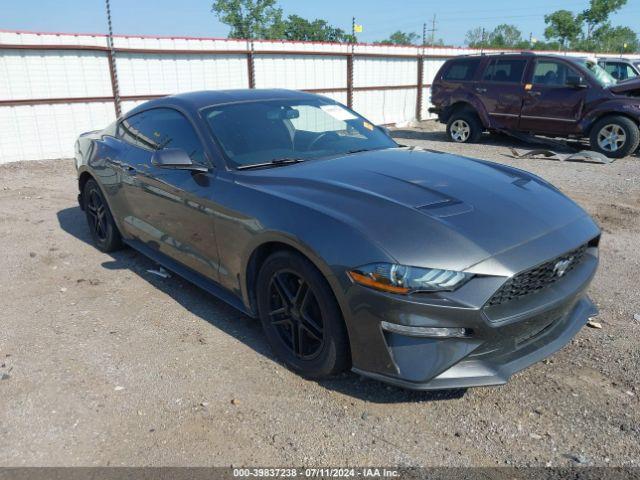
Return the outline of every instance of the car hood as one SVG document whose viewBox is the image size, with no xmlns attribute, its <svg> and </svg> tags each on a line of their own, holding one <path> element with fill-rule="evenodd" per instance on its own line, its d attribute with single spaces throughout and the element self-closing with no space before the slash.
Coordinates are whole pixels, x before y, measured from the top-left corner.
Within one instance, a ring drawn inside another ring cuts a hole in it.
<svg viewBox="0 0 640 480">
<path fill-rule="evenodd" d="M 434 268 L 465 269 L 487 258 L 543 236 L 568 224 L 587 213 L 548 183 L 526 172 L 499 164 L 431 151 L 396 148 L 355 154 L 333 159 L 310 161 L 284 167 L 246 172 L 241 181 L 250 186 L 324 212 L 358 229 L 400 263 Z"/>
<path fill-rule="evenodd" d="M 610 91 L 616 94 L 624 94 L 633 92 L 640 93 L 640 78 L 634 79 L 624 81 L 617 84 L 609 87 Z"/>
</svg>

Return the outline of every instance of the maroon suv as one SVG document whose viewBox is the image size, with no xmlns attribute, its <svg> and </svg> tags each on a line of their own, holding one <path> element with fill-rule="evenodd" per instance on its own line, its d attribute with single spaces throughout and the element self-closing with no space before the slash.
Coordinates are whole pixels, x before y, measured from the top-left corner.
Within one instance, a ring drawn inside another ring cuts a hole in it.
<svg viewBox="0 0 640 480">
<path fill-rule="evenodd" d="M 593 60 L 581 58 L 524 53 L 456 57 L 447 61 L 436 75 L 431 90 L 432 107 L 429 111 L 438 115 L 440 121 L 447 124 L 447 132 L 450 139 L 456 142 L 477 142 L 483 131 L 513 131 L 557 137 L 588 138 L 593 149 L 609 157 L 620 158 L 634 152 L 640 144 L 640 80 L 632 80 L 619 83 Z"/>
</svg>

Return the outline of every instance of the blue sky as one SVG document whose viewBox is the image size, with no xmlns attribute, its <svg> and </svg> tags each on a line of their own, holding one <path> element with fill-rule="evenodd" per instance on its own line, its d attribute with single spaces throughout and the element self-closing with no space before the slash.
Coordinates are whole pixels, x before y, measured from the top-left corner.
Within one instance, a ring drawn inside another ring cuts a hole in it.
<svg viewBox="0 0 640 480">
<path fill-rule="evenodd" d="M 447 44 L 462 45 L 466 31 L 476 26 L 492 28 L 501 23 L 512 23 L 518 26 L 527 38 L 531 32 L 535 38 L 541 38 L 544 27 L 544 14 L 560 8 L 579 11 L 586 7 L 588 0 L 537 0 L 531 1 L 483 0 L 432 1 L 424 0 L 279 0 L 286 14 L 294 13 L 309 18 L 324 18 L 333 24 L 346 30 L 350 29 L 352 16 L 356 16 L 365 29 L 359 36 L 361 41 L 369 42 L 387 37 L 394 30 L 412 31 L 421 34 L 423 21 L 429 23 L 435 13 L 437 22 L 436 37 L 444 39 Z M 228 28 L 210 12 L 210 0 L 112 0 L 115 33 L 132 34 L 227 37 Z M 105 32 L 104 0 L 0 0 L 0 29 L 72 32 Z M 630 26 L 640 33 L 640 1 L 629 0 L 627 6 L 612 18 L 614 24 Z"/>
</svg>

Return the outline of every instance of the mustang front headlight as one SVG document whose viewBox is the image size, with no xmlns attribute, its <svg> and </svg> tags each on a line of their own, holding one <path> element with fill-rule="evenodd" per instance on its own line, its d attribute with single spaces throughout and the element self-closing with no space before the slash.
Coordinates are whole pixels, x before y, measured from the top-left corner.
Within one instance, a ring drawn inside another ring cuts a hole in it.
<svg viewBox="0 0 640 480">
<path fill-rule="evenodd" d="M 347 273 L 353 281 L 362 285 L 391 293 L 405 294 L 416 292 L 452 291 L 466 283 L 474 275 L 463 272 L 439 269 L 431 269 L 384 263 L 368 264 L 351 270 Z"/>
</svg>

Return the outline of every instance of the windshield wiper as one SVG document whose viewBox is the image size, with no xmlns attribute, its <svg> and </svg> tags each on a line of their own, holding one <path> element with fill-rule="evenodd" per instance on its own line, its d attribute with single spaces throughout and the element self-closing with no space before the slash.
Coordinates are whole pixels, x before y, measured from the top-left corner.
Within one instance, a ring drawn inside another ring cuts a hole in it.
<svg viewBox="0 0 640 480">
<path fill-rule="evenodd" d="M 364 152 L 369 151 L 374 149 L 364 148 L 359 148 L 361 149 L 356 149 L 350 150 L 345 153 L 350 154 L 352 154 Z"/>
<path fill-rule="evenodd" d="M 237 167 L 238 170 L 244 170 L 256 168 L 273 167 L 281 166 L 298 163 L 304 162 L 305 160 L 301 158 L 289 157 L 285 157 L 272 160 L 268 162 L 260 163 L 256 164 L 242 165 Z"/>
</svg>

